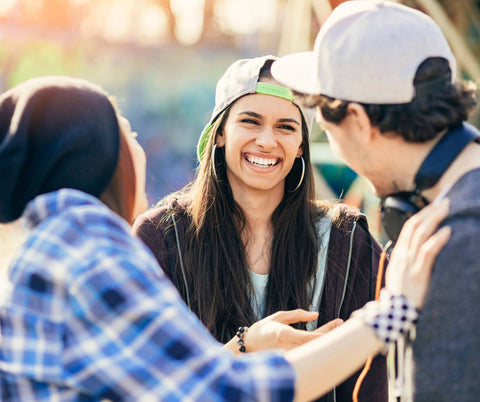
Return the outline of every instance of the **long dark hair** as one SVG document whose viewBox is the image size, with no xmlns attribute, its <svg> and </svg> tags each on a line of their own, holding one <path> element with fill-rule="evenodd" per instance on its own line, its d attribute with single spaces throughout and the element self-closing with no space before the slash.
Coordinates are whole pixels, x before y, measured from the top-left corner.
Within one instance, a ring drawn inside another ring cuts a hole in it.
<svg viewBox="0 0 480 402">
<path fill-rule="evenodd" d="M 191 308 L 219 341 L 226 342 L 233 337 L 239 326 L 250 325 L 261 317 L 256 317 L 251 305 L 253 290 L 246 262 L 245 249 L 241 234 L 247 228 L 244 213 L 235 201 L 227 177 L 224 150 L 219 148 L 212 152 L 217 135 L 221 133 L 231 108 L 226 108 L 213 125 L 203 158 L 197 170 L 196 179 L 183 189 L 160 203 L 172 205 L 164 218 L 169 222 L 171 215 L 182 216 L 182 211 L 177 210 L 178 206 L 187 204 L 185 242 L 181 245 L 190 296 Z M 308 309 L 311 302 L 310 282 L 316 276 L 318 244 L 314 221 L 325 213 L 315 202 L 313 172 L 310 157 L 308 128 L 302 116 L 303 157 L 305 161 L 305 174 L 301 186 L 293 192 L 300 179 L 302 168 L 301 160 L 297 158 L 285 181 L 285 192 L 282 200 L 272 215 L 274 232 L 272 244 L 269 277 L 266 293 L 265 316 L 280 310 L 300 308 Z M 171 202 L 173 198 L 180 202 Z M 301 329 L 305 324 L 298 324 Z"/>
</svg>

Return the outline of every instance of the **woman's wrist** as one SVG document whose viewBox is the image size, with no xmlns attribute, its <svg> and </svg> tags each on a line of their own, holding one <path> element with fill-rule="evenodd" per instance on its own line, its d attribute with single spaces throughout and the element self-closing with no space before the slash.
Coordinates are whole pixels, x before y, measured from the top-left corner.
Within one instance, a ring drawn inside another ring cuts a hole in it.
<svg viewBox="0 0 480 402">
<path fill-rule="evenodd" d="M 237 340 L 236 342 L 238 346 L 238 350 L 240 353 L 244 353 L 246 352 L 245 339 L 246 334 L 248 330 L 248 327 L 244 326 L 240 326 L 242 327 L 239 327 L 236 334 Z"/>
<path fill-rule="evenodd" d="M 247 346 L 245 345 L 245 341 L 246 333 L 248 329 L 248 327 L 239 327 L 242 328 L 246 328 L 240 338 L 238 335 L 238 329 L 236 335 L 225 344 L 224 343 L 224 348 L 230 350 L 233 354 L 237 355 L 251 351 L 252 350 L 247 350 Z M 244 347 L 243 351 L 240 350 L 242 345 Z M 239 341 L 241 338 L 242 342 L 240 344 Z"/>
</svg>

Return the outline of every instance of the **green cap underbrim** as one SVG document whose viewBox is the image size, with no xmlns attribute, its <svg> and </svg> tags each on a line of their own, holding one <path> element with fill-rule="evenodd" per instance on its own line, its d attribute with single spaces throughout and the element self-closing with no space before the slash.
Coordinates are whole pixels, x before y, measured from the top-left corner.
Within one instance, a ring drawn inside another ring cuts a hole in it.
<svg viewBox="0 0 480 402">
<path fill-rule="evenodd" d="M 258 82 L 256 86 L 256 93 L 270 95 L 286 99 L 287 100 L 292 101 L 294 100 L 294 96 L 291 90 L 285 87 L 274 84 L 263 82 Z"/>
<path fill-rule="evenodd" d="M 201 161 L 203 157 L 205 150 L 206 145 L 208 141 L 208 136 L 212 128 L 212 123 L 210 123 L 206 125 L 201 134 L 199 141 L 197 145 L 197 156 L 199 161 Z"/>
</svg>

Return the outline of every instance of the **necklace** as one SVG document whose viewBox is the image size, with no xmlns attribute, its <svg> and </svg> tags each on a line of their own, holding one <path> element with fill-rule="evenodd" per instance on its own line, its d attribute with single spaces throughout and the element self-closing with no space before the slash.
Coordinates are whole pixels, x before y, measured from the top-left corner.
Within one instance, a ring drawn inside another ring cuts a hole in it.
<svg viewBox="0 0 480 402">
<path fill-rule="evenodd" d="M 251 271 L 255 265 L 265 257 L 267 256 L 267 260 L 270 253 L 270 248 L 272 243 L 272 239 L 265 237 L 260 255 L 253 260 L 253 261 L 249 263 L 247 258 L 246 264 Z M 246 257 L 250 257 L 250 253 L 246 251 Z M 247 243 L 248 246 L 248 240 L 246 243 Z"/>
<path fill-rule="evenodd" d="M 259 262 L 262 257 L 264 256 L 265 250 L 263 249 L 261 254 L 255 259 L 256 260 L 252 262 L 248 265 L 251 267 L 255 266 L 255 264 Z"/>
</svg>

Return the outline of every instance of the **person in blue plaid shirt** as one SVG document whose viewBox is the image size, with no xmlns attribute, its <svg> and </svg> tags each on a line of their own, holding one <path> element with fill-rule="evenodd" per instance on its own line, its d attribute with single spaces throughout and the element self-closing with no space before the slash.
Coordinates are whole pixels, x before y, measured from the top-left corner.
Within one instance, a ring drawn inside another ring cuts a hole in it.
<svg viewBox="0 0 480 402">
<path fill-rule="evenodd" d="M 399 331 L 408 329 L 424 299 L 432 261 L 449 236 L 445 230 L 432 235 L 437 225 L 447 213 L 448 205 L 424 210 L 405 231 L 398 244 L 411 250 L 407 257 L 391 259 L 393 284 L 402 279 L 414 289 L 390 287 L 393 292 L 328 334 L 285 353 L 273 350 L 236 356 L 217 342 L 187 308 L 146 247 L 130 234 L 130 222 L 147 207 L 145 192 L 145 154 L 135 139 L 127 120 L 121 117 L 106 93 L 99 87 L 83 80 L 61 77 L 44 77 L 28 81 L 0 95 L 0 223 L 11 222 L 21 216 L 30 234 L 9 267 L 10 288 L 0 305 L 0 401 L 48 401 L 127 400 L 278 401 L 311 399 L 325 392 L 359 368 L 369 355 L 376 355 L 397 335 L 389 329 L 402 322 Z M 246 329 L 239 333 L 239 342 L 249 335 Z M 385 321 L 385 314 L 396 316 L 396 322 Z M 422 229 L 418 236 L 413 235 L 418 226 Z"/>
</svg>

